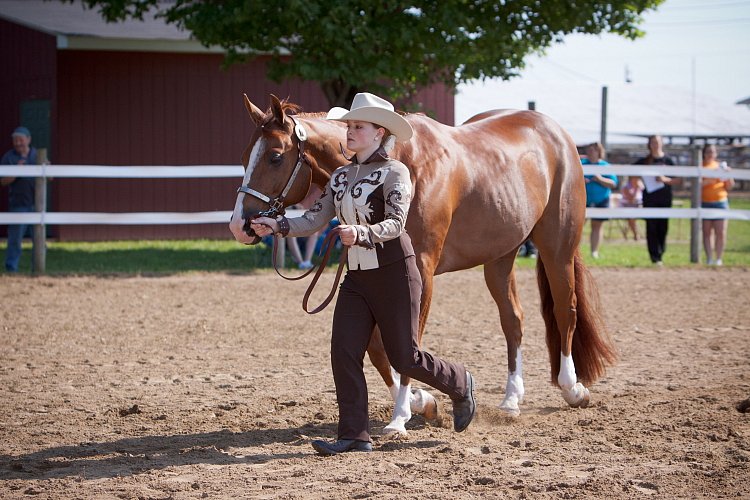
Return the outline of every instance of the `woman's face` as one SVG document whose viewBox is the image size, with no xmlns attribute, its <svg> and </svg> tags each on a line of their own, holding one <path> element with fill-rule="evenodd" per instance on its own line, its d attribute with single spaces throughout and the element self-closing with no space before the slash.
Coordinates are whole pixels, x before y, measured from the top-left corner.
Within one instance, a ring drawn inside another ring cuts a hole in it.
<svg viewBox="0 0 750 500">
<path fill-rule="evenodd" d="M 373 147 L 377 142 L 378 146 L 383 136 L 383 129 L 369 122 L 359 121 L 347 121 L 347 149 L 356 153 L 368 150 Z"/>
<path fill-rule="evenodd" d="M 662 147 L 662 140 L 661 136 L 654 136 L 650 138 L 649 137 L 648 147 L 649 145 L 649 150 L 653 153 L 657 153 L 661 151 Z"/>
<path fill-rule="evenodd" d="M 711 145 L 704 150 L 704 160 L 709 161 L 716 159 L 717 155 L 716 149 L 715 146 Z"/>
<path fill-rule="evenodd" d="M 589 161 L 593 163 L 597 163 L 600 159 L 599 150 L 597 146 L 591 145 L 586 148 L 586 154 Z"/>
</svg>

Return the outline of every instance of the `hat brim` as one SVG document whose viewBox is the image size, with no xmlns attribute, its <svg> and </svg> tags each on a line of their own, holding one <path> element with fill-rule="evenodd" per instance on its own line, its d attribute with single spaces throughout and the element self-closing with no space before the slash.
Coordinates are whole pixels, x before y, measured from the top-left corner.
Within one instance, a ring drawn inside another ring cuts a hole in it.
<svg viewBox="0 0 750 500">
<path fill-rule="evenodd" d="M 342 121 L 363 121 L 370 122 L 388 129 L 396 138 L 400 142 L 407 142 L 413 135 L 413 130 L 410 124 L 400 115 L 392 111 L 377 107 L 361 107 L 351 111 L 340 107 L 334 107 L 328 113 L 326 118 L 331 120 Z"/>
</svg>

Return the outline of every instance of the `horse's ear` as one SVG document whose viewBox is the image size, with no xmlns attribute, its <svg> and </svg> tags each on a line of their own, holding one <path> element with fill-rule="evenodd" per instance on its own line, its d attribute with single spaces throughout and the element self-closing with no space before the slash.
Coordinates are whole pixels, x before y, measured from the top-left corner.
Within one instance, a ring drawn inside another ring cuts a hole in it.
<svg viewBox="0 0 750 500">
<path fill-rule="evenodd" d="M 273 94 L 270 95 L 271 105 L 271 110 L 274 116 L 274 119 L 281 125 L 283 125 L 285 120 L 285 114 L 283 110 L 282 104 L 278 97 Z"/>
<path fill-rule="evenodd" d="M 263 112 L 251 102 L 246 94 L 243 94 L 244 98 L 244 103 L 247 110 L 251 118 L 257 126 L 261 124 L 264 116 Z"/>
</svg>

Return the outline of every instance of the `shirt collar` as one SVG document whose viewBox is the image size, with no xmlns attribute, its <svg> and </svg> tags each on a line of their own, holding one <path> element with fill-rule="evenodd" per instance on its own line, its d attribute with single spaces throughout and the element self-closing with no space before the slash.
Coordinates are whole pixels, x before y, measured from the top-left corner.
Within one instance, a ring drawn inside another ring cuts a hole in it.
<svg viewBox="0 0 750 500">
<path fill-rule="evenodd" d="M 368 159 L 359 164 L 366 164 L 374 162 L 378 162 L 385 161 L 389 160 L 389 156 L 382 146 L 376 150 Z"/>
</svg>

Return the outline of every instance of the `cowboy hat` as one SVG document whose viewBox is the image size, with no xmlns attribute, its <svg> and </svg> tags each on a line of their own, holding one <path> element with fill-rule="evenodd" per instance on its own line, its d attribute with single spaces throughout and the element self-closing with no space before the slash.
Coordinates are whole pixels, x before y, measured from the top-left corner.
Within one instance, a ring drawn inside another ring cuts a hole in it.
<svg viewBox="0 0 750 500">
<path fill-rule="evenodd" d="M 408 141 L 413 136 L 413 130 L 409 123 L 400 115 L 395 112 L 393 105 L 389 102 L 373 94 L 364 92 L 356 94 L 353 100 L 352 105 L 350 110 L 339 107 L 332 108 L 328 113 L 326 118 L 331 120 L 344 121 L 352 120 L 369 122 L 386 128 L 400 142 Z"/>
</svg>

